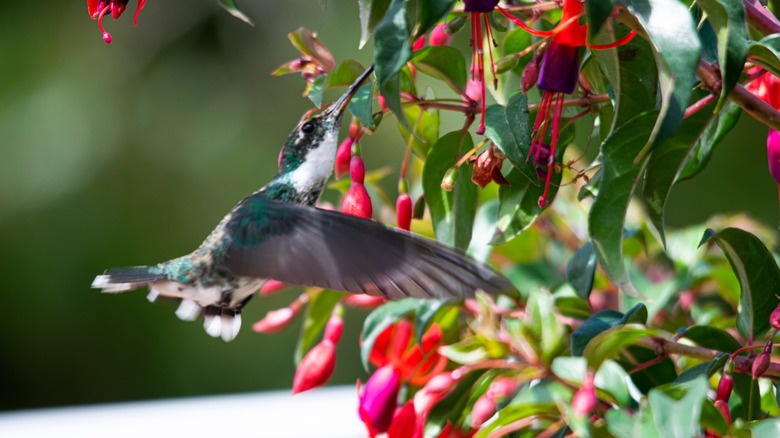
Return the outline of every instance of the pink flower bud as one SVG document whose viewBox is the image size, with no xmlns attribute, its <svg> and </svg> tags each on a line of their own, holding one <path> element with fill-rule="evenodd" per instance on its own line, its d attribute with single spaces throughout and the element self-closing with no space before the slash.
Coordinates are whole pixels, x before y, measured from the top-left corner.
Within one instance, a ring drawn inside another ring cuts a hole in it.
<svg viewBox="0 0 780 438">
<path fill-rule="evenodd" d="M 778 305 L 778 306 L 770 315 L 769 322 L 771 326 L 772 327 L 777 330 L 780 329 L 780 305 Z"/>
<path fill-rule="evenodd" d="M 448 393 L 452 389 L 456 382 L 452 375 L 452 373 L 448 372 L 444 372 L 435 376 L 426 384 L 424 388 L 428 393 L 436 395 Z"/>
<path fill-rule="evenodd" d="M 594 378 L 592 373 L 588 372 L 582 386 L 574 395 L 572 401 L 572 407 L 575 414 L 580 417 L 584 417 L 591 413 L 597 404 L 597 398 L 593 381 Z"/>
<path fill-rule="evenodd" d="M 352 156 L 350 163 L 350 176 L 353 183 L 358 183 L 363 184 L 365 177 L 365 165 L 363 159 L 359 156 Z"/>
<path fill-rule="evenodd" d="M 532 88 L 533 88 L 537 81 L 539 72 L 539 66 L 537 62 L 531 61 L 525 67 L 522 72 L 521 79 L 521 86 L 524 93 L 526 93 Z"/>
<path fill-rule="evenodd" d="M 731 425 L 732 421 L 729 408 L 727 403 L 725 401 L 721 400 L 716 400 L 714 404 L 715 406 L 721 413 L 729 426 Z"/>
<path fill-rule="evenodd" d="M 370 219 L 373 215 L 371 200 L 369 195 L 363 184 L 353 182 L 348 191 L 342 204 L 342 211 L 343 213 L 368 219 Z"/>
<path fill-rule="evenodd" d="M 397 222 L 398 228 L 408 231 L 410 230 L 411 221 L 412 217 L 412 201 L 408 194 L 402 192 L 397 199 L 396 206 Z"/>
<path fill-rule="evenodd" d="M 518 383 L 515 379 L 506 377 L 502 377 L 500 378 L 496 378 L 490 385 L 488 392 L 492 394 L 494 398 L 501 398 L 506 397 L 515 391 L 518 385 Z"/>
<path fill-rule="evenodd" d="M 349 171 L 351 158 L 352 154 L 351 150 L 355 138 L 349 137 L 342 142 L 337 151 L 336 155 L 334 168 L 336 179 L 340 179 L 345 174 Z"/>
<path fill-rule="evenodd" d="M 767 139 L 767 143 L 768 161 L 770 174 L 774 180 L 780 184 L 780 132 L 770 129 Z"/>
<path fill-rule="evenodd" d="M 485 393 L 477 399 L 472 409 L 471 416 L 471 426 L 475 429 L 479 428 L 482 424 L 493 416 L 496 411 L 496 403 L 494 398 L 489 396 L 489 393 Z"/>
<path fill-rule="evenodd" d="M 252 328 L 255 332 L 262 333 L 275 333 L 280 331 L 290 325 L 297 313 L 293 307 L 286 307 L 277 310 L 269 311 L 264 318 L 254 324 Z"/>
<path fill-rule="evenodd" d="M 293 395 L 302 392 L 321 386 L 326 383 L 332 374 L 335 367 L 335 346 L 333 342 L 325 339 L 310 350 L 301 361 L 295 373 L 293 387 Z"/>
<path fill-rule="evenodd" d="M 769 366 L 770 362 L 771 340 L 770 341 L 770 348 L 768 351 L 766 348 L 754 359 L 751 370 L 752 378 L 756 379 L 760 377 L 765 373 Z"/>
<path fill-rule="evenodd" d="M 356 120 L 358 119 L 354 119 L 350 125 L 349 130 L 349 138 L 356 139 L 358 138 L 361 132 L 360 123 Z"/>
<path fill-rule="evenodd" d="M 276 280 L 268 279 L 261 287 L 259 291 L 260 296 L 267 296 L 285 289 L 288 286 L 284 283 Z"/>
<path fill-rule="evenodd" d="M 334 314 L 328 321 L 324 330 L 323 338 L 330 341 L 335 344 L 339 342 L 341 336 L 343 331 L 343 318 L 340 316 Z"/>
<path fill-rule="evenodd" d="M 391 365 L 385 365 L 375 371 L 366 383 L 365 388 L 360 398 L 359 412 L 362 420 L 366 423 L 370 430 L 376 433 L 382 433 L 387 431 L 389 427 L 395 411 L 397 404 L 398 393 L 400 388 L 400 376 L 397 370 Z"/>
<path fill-rule="evenodd" d="M 482 98 L 482 82 L 475 79 L 468 80 L 464 94 L 464 101 L 469 103 L 469 101 L 480 102 Z"/>
<path fill-rule="evenodd" d="M 724 372 L 719 382 L 717 389 L 717 395 L 716 400 L 721 400 L 727 403 L 733 390 L 733 378 L 731 374 Z"/>
<path fill-rule="evenodd" d="M 384 304 L 387 300 L 386 298 L 364 294 L 356 294 L 352 295 L 348 295 L 343 299 L 343 303 L 351 307 L 360 308 L 368 310 L 372 310 Z"/>
<path fill-rule="evenodd" d="M 447 28 L 445 23 L 440 23 L 431 31 L 430 38 L 430 46 L 446 46 L 450 44 L 452 40 L 452 36 L 447 33 Z"/>
<path fill-rule="evenodd" d="M 387 111 L 389 110 L 386 104 L 386 100 L 384 96 L 380 95 L 378 97 L 378 102 L 380 107 L 382 111 Z"/>
<path fill-rule="evenodd" d="M 103 41 L 108 44 L 111 44 L 112 40 L 112 38 L 111 34 L 107 32 L 103 32 L 102 37 Z"/>
<path fill-rule="evenodd" d="M 416 39 L 413 44 L 412 48 L 413 52 L 421 49 L 425 46 L 425 36 L 423 35 Z"/>
<path fill-rule="evenodd" d="M 408 438 L 414 436 L 414 432 L 416 424 L 416 414 L 413 400 L 410 400 L 400 409 L 395 412 L 392 422 L 387 432 L 388 438 Z"/>
</svg>

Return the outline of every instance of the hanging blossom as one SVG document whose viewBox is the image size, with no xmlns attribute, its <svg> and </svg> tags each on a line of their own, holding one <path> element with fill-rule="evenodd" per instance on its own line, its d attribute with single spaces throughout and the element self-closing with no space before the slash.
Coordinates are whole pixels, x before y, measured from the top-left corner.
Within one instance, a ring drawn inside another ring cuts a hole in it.
<svg viewBox="0 0 780 438">
<path fill-rule="evenodd" d="M 533 153 L 535 161 L 540 161 L 545 136 L 550 129 L 549 156 L 546 164 L 545 189 L 538 201 L 540 207 L 545 207 L 548 202 L 548 196 L 563 112 L 564 95 L 573 93 L 579 77 L 579 60 L 578 47 L 584 47 L 600 50 L 614 48 L 628 43 L 635 35 L 634 31 L 613 43 L 600 45 L 587 44 L 587 25 L 580 24 L 580 19 L 584 16 L 583 3 L 578 0 L 563 0 L 562 19 L 552 31 L 541 31 L 530 28 L 527 24 L 504 9 L 498 6 L 499 11 L 514 23 L 533 35 L 551 39 L 542 60 L 536 87 L 543 92 L 534 125 L 533 138 L 529 151 L 529 158 Z"/>
<path fill-rule="evenodd" d="M 493 59 L 491 44 L 495 44 L 492 32 L 489 15 L 495 9 L 498 4 L 499 0 L 464 0 L 464 12 L 470 15 L 471 27 L 471 40 L 472 54 L 471 79 L 477 82 L 480 86 L 479 101 L 481 108 L 481 117 L 479 126 L 477 130 L 477 134 L 482 135 L 485 131 L 485 115 L 486 111 L 485 96 L 484 47 L 484 38 L 486 35 L 488 42 L 487 47 L 490 63 L 490 67 L 494 77 L 493 86 L 497 89 L 497 79 L 495 67 Z"/>
<path fill-rule="evenodd" d="M 747 87 L 750 92 L 774 108 L 780 111 L 780 78 L 768 72 L 765 72 L 751 82 Z M 774 180 L 778 183 L 778 196 L 780 200 L 780 132 L 770 128 L 767 137 L 767 143 L 768 165 L 770 174 Z M 755 67 L 748 71 L 748 75 L 752 75 L 760 73 L 760 67 Z"/>
<path fill-rule="evenodd" d="M 102 22 L 105 16 L 110 15 L 116 20 L 121 16 L 125 9 L 129 0 L 87 0 L 88 6 L 88 12 L 91 18 L 98 21 L 98 25 L 104 41 L 109 44 L 112 42 L 112 35 L 104 29 Z M 145 4 L 145 0 L 138 0 L 138 3 L 134 18 L 134 26 L 137 26 L 138 17 Z"/>
<path fill-rule="evenodd" d="M 413 339 L 413 324 L 406 320 L 402 320 L 382 331 L 376 340 L 369 357 L 369 362 L 378 367 L 362 388 L 358 380 L 359 406 L 358 412 L 368 431 L 369 436 L 373 437 L 380 433 L 388 432 L 388 437 L 410 437 L 404 432 L 414 428 L 417 421 L 413 401 L 408 402 L 398 410 L 398 394 L 402 384 L 423 385 L 443 371 L 447 364 L 447 358 L 437 352 L 442 339 L 442 331 L 435 322 L 422 337 L 422 343 L 418 345 Z"/>
</svg>

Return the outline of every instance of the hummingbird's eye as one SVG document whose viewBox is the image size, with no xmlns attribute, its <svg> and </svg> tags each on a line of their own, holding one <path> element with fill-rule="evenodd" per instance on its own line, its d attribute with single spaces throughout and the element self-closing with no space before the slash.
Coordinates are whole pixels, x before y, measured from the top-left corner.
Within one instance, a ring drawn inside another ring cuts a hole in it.
<svg viewBox="0 0 780 438">
<path fill-rule="evenodd" d="M 314 130 L 314 126 L 312 123 L 308 122 L 304 124 L 301 129 L 303 133 L 307 134 L 311 134 Z"/>
</svg>

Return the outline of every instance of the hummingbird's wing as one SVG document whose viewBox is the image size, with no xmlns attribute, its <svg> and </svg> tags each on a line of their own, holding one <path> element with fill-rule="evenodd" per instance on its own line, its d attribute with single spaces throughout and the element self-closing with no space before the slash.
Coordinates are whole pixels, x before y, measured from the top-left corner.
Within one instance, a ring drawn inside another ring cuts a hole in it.
<svg viewBox="0 0 780 438">
<path fill-rule="evenodd" d="M 232 239 L 221 264 L 234 275 L 274 279 L 292 284 L 316 286 L 355 293 L 364 293 L 397 299 L 407 297 L 430 298 L 452 298 L 473 296 L 475 290 L 494 292 L 515 289 L 509 281 L 488 266 L 476 263 L 457 251 L 435 241 L 385 226 L 377 222 L 335 212 L 300 205 L 255 198 L 250 198 L 234 215 L 227 226 Z"/>
</svg>

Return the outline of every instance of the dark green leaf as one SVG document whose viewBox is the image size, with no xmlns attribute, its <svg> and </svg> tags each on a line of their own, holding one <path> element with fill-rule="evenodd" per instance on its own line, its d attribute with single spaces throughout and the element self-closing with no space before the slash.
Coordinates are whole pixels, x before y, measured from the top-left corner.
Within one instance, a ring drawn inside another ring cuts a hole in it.
<svg viewBox="0 0 780 438">
<path fill-rule="evenodd" d="M 757 63 L 776 76 L 780 76 L 780 34 L 773 34 L 765 37 L 759 41 L 750 43 L 748 50 L 751 60 Z"/>
<path fill-rule="evenodd" d="M 619 0 L 637 20 L 639 24 L 650 37 L 658 67 L 661 90 L 661 109 L 656 126 L 650 139 L 651 143 L 662 140 L 674 132 L 682 121 L 696 78 L 695 71 L 699 61 L 701 47 L 692 17 L 685 4 L 677 0 Z"/>
<path fill-rule="evenodd" d="M 505 176 L 511 186 L 500 186 L 499 191 L 499 202 L 500 202 L 495 234 L 491 243 L 495 245 L 510 241 L 532 224 L 544 209 L 538 206 L 538 200 L 544 190 L 543 183 L 539 181 L 534 173 L 531 179 L 513 167 Z M 557 191 L 562 175 L 554 172 L 550 188 L 549 199 L 553 199 Z"/>
<path fill-rule="evenodd" d="M 624 292 L 635 297 L 642 296 L 630 282 L 624 262 L 622 246 L 624 221 L 633 190 L 639 179 L 643 163 L 635 163 L 636 158 L 649 137 L 658 113 L 654 111 L 640 115 L 618 128 L 604 142 L 601 149 L 603 163 L 599 192 L 592 205 L 589 217 L 589 232 L 600 265 L 611 280 Z"/>
<path fill-rule="evenodd" d="M 304 321 L 296 348 L 294 359 L 297 367 L 301 360 L 313 345 L 323 330 L 332 313 L 335 306 L 343 297 L 346 293 L 327 290 L 323 290 L 309 294 L 309 300 Z"/>
<path fill-rule="evenodd" d="M 712 237 L 724 252 L 731 266 L 739 281 L 741 289 L 740 303 L 737 318 L 737 327 L 742 335 L 749 339 L 756 339 L 770 329 L 769 320 L 770 313 L 780 304 L 777 294 L 780 289 L 780 271 L 772 255 L 763 244 L 755 235 L 736 228 L 726 228 Z"/>
<path fill-rule="evenodd" d="M 418 345 L 422 345 L 422 338 L 424 334 L 437 314 L 444 308 L 446 302 L 442 300 L 431 300 L 421 299 L 415 313 L 415 322 L 414 327 Z"/>
<path fill-rule="evenodd" d="M 459 95 L 464 93 L 467 78 L 465 61 L 460 51 L 452 47 L 446 46 L 432 46 L 416 51 L 411 59 L 412 64 L 421 72 L 431 76 L 442 81 L 446 84 Z"/>
<path fill-rule="evenodd" d="M 428 32 L 438 21 L 444 17 L 446 13 L 450 10 L 455 2 L 455 0 L 420 0 L 420 17 L 418 29 L 418 37 Z"/>
<path fill-rule="evenodd" d="M 598 369 L 605 360 L 617 354 L 625 348 L 636 343 L 639 339 L 658 336 L 656 331 L 643 325 L 637 324 L 627 324 L 608 329 L 600 333 L 589 341 L 582 354 L 587 360 L 589 369 Z"/>
<path fill-rule="evenodd" d="M 673 185 L 677 182 L 682 171 L 687 157 L 699 140 L 705 128 L 714 116 L 713 111 L 715 107 L 714 103 L 700 110 L 684 121 L 679 130 L 658 144 L 655 148 L 647 163 L 643 188 L 643 194 L 647 203 L 649 216 L 660 235 L 662 242 L 666 245 L 664 214 L 664 207 Z"/>
<path fill-rule="evenodd" d="M 604 23 L 610 16 L 614 7 L 617 3 L 617 0 L 589 0 L 585 2 L 586 16 L 590 37 L 594 37 L 599 31 Z"/>
<path fill-rule="evenodd" d="M 376 125 L 373 118 L 372 109 L 372 98 L 373 84 L 369 83 L 360 87 L 348 104 L 348 109 L 352 115 L 358 119 L 362 125 L 370 129 L 375 129 Z"/>
<path fill-rule="evenodd" d="M 495 232 L 499 208 L 499 202 L 494 199 L 483 204 L 477 212 L 473 229 L 472 238 L 467 253 L 473 259 L 483 263 L 487 263 L 493 250 L 493 246 L 490 243 Z"/>
<path fill-rule="evenodd" d="M 746 40 L 748 35 L 745 19 L 744 7 L 741 0 L 697 0 L 697 4 L 706 12 L 707 17 L 718 37 L 718 58 L 721 71 L 723 85 L 720 98 L 715 112 L 719 112 L 734 87 L 737 83 L 742 72 L 748 51 Z"/>
<path fill-rule="evenodd" d="M 351 59 L 347 59 L 338 64 L 336 67 L 329 72 L 325 84 L 324 89 L 340 86 L 349 86 L 364 72 L 365 68 L 358 62 Z"/>
<path fill-rule="evenodd" d="M 474 147 L 469 132 L 459 131 L 453 131 L 441 137 L 431 150 L 425 163 L 423 171 L 423 187 L 425 199 L 430 211 L 434 229 L 437 239 L 449 245 L 465 250 L 469 244 L 476 212 L 477 194 L 477 187 L 471 180 L 471 166 L 461 166 L 458 170 L 458 174 L 452 191 L 446 191 L 442 189 L 441 184 L 447 170 L 451 168 L 464 153 Z"/>
<path fill-rule="evenodd" d="M 580 297 L 587 300 L 591 292 L 597 264 L 596 255 L 592 245 L 589 240 L 578 250 L 568 262 L 566 271 L 567 279 Z"/>
<path fill-rule="evenodd" d="M 368 371 L 369 358 L 371 351 L 378 336 L 388 327 L 394 323 L 400 318 L 416 309 L 418 305 L 419 301 L 411 298 L 398 301 L 391 301 L 383 305 L 371 312 L 365 320 L 361 337 L 362 341 L 361 346 L 361 358 L 364 368 Z"/>
<path fill-rule="evenodd" d="M 707 379 L 708 379 L 717 372 L 722 369 L 728 359 L 729 355 L 723 352 L 721 355 L 709 362 L 705 362 L 694 366 L 684 371 L 675 379 L 674 383 L 679 384 L 685 384 L 702 376 Z"/>
<path fill-rule="evenodd" d="M 359 49 L 362 49 L 371 36 L 377 24 L 385 14 L 391 1 L 389 0 L 358 0 L 359 10 L 359 15 L 361 26 L 361 36 L 359 45 Z"/>
<path fill-rule="evenodd" d="M 671 438 L 687 438 L 697 435 L 699 428 L 699 421 L 703 404 L 706 397 L 708 387 L 706 378 L 701 377 L 687 384 L 687 393 L 678 400 L 665 394 L 662 390 L 656 389 L 650 391 L 648 397 L 656 427 L 661 436 Z"/>
<path fill-rule="evenodd" d="M 645 323 L 647 316 L 647 308 L 642 304 L 638 304 L 631 309 L 625 314 L 615 310 L 608 309 L 602 310 L 594 314 L 590 317 L 576 330 L 572 333 L 571 340 L 571 349 L 572 355 L 577 356 L 582 355 L 587 345 L 594 337 L 611 328 L 623 325 L 629 322 L 634 323 Z"/>
<path fill-rule="evenodd" d="M 702 326 L 698 325 L 687 328 L 682 336 L 691 340 L 702 347 L 730 353 L 734 352 L 742 346 L 734 337 L 724 330 L 713 326 Z"/>
<path fill-rule="evenodd" d="M 681 181 L 692 177 L 698 174 L 708 163 L 714 149 L 732 129 L 737 123 L 742 113 L 741 108 L 733 102 L 729 101 L 722 107 L 720 111 L 715 117 L 706 127 L 696 143 L 694 148 L 690 151 L 683 169 L 678 178 Z"/>
<path fill-rule="evenodd" d="M 390 4 L 385 15 L 378 23 L 375 29 L 374 41 L 374 62 L 378 87 L 381 95 L 384 96 L 386 104 L 402 124 L 406 126 L 407 122 L 403 115 L 400 100 L 400 84 L 398 75 L 411 56 L 411 48 L 409 43 L 410 35 L 410 27 L 407 19 L 406 0 L 391 0 Z"/>
<path fill-rule="evenodd" d="M 323 98 L 324 85 L 327 79 L 327 76 L 320 76 L 314 80 L 311 84 L 307 93 L 307 97 L 313 102 L 316 107 L 321 107 Z"/>
<path fill-rule="evenodd" d="M 585 320 L 592 316 L 592 312 L 588 301 L 579 297 L 569 296 L 565 296 L 556 298 L 556 306 L 561 314 L 568 317 Z"/>
<path fill-rule="evenodd" d="M 530 175 L 535 175 L 533 167 L 525 161 L 531 142 L 531 130 L 526 96 L 519 91 L 511 96 L 505 108 L 495 104 L 486 109 L 486 127 L 485 136 L 491 140 L 507 157 L 511 163 L 520 168 Z"/>
<path fill-rule="evenodd" d="M 219 5 L 223 7 L 228 13 L 237 18 L 254 27 L 254 22 L 245 14 L 239 9 L 236 0 L 217 0 Z"/>
<path fill-rule="evenodd" d="M 731 408 L 732 418 L 742 418 L 748 421 L 756 419 L 760 411 L 760 394 L 758 380 L 754 380 L 749 374 L 733 373 L 734 385 L 734 390 L 730 404 Z M 752 414 L 748 411 L 751 404 L 751 398 L 753 409 Z"/>
</svg>

